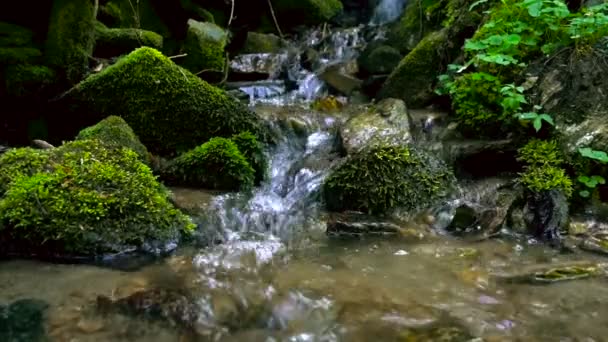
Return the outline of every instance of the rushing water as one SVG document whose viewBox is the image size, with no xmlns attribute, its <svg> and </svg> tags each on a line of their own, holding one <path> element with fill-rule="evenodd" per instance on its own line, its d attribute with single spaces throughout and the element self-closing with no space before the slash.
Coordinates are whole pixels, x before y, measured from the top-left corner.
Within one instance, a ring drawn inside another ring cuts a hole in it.
<svg viewBox="0 0 608 342">
<path fill-rule="evenodd" d="M 608 317 L 608 287 L 603 276 L 541 286 L 507 280 L 509 275 L 525 274 L 528 268 L 572 264 L 602 264 L 606 260 L 590 254 L 563 254 L 542 245 L 517 240 L 487 240 L 475 244 L 446 236 L 430 236 L 418 241 L 397 237 L 387 239 L 335 240 L 324 236 L 325 217 L 318 199 L 321 184 L 329 169 L 337 161 L 335 127 L 341 117 L 314 114 L 303 110 L 267 109 L 284 135 L 270 155 L 271 159 L 269 180 L 250 194 L 217 194 L 201 192 L 200 203 L 191 203 L 202 211 L 202 239 L 207 244 L 180 249 L 174 256 L 132 272 L 113 270 L 86 265 L 57 265 L 29 261 L 0 262 L 0 305 L 23 299 L 41 299 L 49 304 L 43 323 L 50 341 L 604 341 L 608 333 L 605 317 Z M 462 196 L 446 204 L 447 209 L 463 203 L 486 206 L 500 181 L 488 181 L 467 187 Z M 131 309 L 126 311 L 108 309 L 108 299 Z M 182 200 L 197 202 L 196 191 L 184 192 Z M 297 130 L 287 123 L 295 118 L 303 123 Z"/>
<path fill-rule="evenodd" d="M 389 23 L 395 20 L 400 17 L 406 2 L 406 0 L 381 0 L 375 9 L 371 22 L 374 24 L 384 24 Z"/>
</svg>

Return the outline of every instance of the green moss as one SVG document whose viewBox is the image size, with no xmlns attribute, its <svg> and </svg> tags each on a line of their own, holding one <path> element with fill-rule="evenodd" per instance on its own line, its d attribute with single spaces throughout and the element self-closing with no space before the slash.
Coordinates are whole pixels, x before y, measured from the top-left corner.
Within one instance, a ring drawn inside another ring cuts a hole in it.
<svg viewBox="0 0 608 342">
<path fill-rule="evenodd" d="M 4 64 L 5 65 L 17 64 L 28 63 L 32 63 L 38 60 L 43 54 L 38 49 L 30 47 L 0 47 L 0 65 Z"/>
<path fill-rule="evenodd" d="M 408 106 L 413 108 L 425 106 L 433 96 L 433 87 L 437 77 L 441 74 L 443 65 L 442 56 L 449 41 L 445 30 L 441 30 L 428 35 L 404 58 L 390 75 L 380 92 L 379 98 L 396 98 L 404 100 Z"/>
<path fill-rule="evenodd" d="M 159 16 L 149 0 L 140 0 L 136 1 L 130 0 L 112 0 L 102 7 L 102 11 L 113 20 L 104 23 L 112 27 L 129 28 L 136 28 L 155 32 L 166 38 L 172 37 L 169 29 Z"/>
<path fill-rule="evenodd" d="M 432 204 L 447 194 L 452 187 L 455 181 L 453 174 L 441 161 L 423 152 L 410 147 L 392 147 L 380 147 L 358 153 L 351 156 L 326 179 L 324 186 L 324 193 L 327 206 L 329 210 L 336 211 L 353 210 L 367 212 L 373 214 L 382 214 L 394 208 L 402 208 L 408 210 L 416 210 Z"/>
<path fill-rule="evenodd" d="M 0 195 L 4 194 L 9 188 L 13 181 L 25 175 L 31 175 L 44 168 L 48 161 L 48 154 L 43 151 L 30 148 L 20 148 L 16 149 L 12 149 L 0 156 Z"/>
<path fill-rule="evenodd" d="M 398 22 L 391 25 L 388 35 L 389 45 L 396 47 L 403 55 L 414 49 L 419 42 L 428 34 L 440 28 L 441 21 L 445 18 L 445 13 L 442 9 L 447 0 L 438 0 L 426 1 L 419 0 L 415 1 L 408 1 L 401 17 Z"/>
<path fill-rule="evenodd" d="M 121 118 L 117 116 L 110 116 L 93 126 L 83 129 L 78 135 L 76 140 L 83 140 L 96 139 L 102 142 L 109 148 L 120 149 L 124 147 L 131 149 L 137 153 L 141 161 L 148 163 L 149 159 L 149 154 L 146 148 L 139 140 L 129 125 Z"/>
<path fill-rule="evenodd" d="M 253 186 L 254 181 L 255 171 L 249 164 L 234 142 L 228 139 L 218 137 L 210 140 L 206 143 L 192 150 L 181 155 L 170 162 L 164 173 L 167 180 L 170 184 L 193 186 L 219 190 L 234 191 L 247 189 Z"/>
<path fill-rule="evenodd" d="M 264 154 L 263 146 L 251 132 L 242 132 L 232 137 L 231 139 L 237 146 L 240 152 L 241 152 L 255 172 L 255 182 L 260 183 L 265 177 L 267 166 L 266 156 Z"/>
<path fill-rule="evenodd" d="M 556 140 L 548 140 L 532 139 L 523 147 L 518 152 L 518 160 L 532 166 L 541 166 L 545 165 L 554 166 L 559 166 L 564 162 L 564 158 Z"/>
<path fill-rule="evenodd" d="M 34 95 L 46 87 L 54 83 L 56 76 L 55 71 L 45 66 L 37 65 L 18 64 L 8 66 L 5 71 L 6 87 L 8 93 L 13 96 L 22 97 L 28 95 Z"/>
<path fill-rule="evenodd" d="M 206 22 L 200 22 L 190 19 L 188 22 L 188 30 L 186 39 L 183 46 L 183 52 L 187 54 L 183 62 L 184 67 L 192 72 L 197 73 L 203 70 L 209 70 L 222 71 L 225 67 L 225 55 L 224 50 L 227 40 L 227 35 L 225 31 L 215 24 Z"/>
<path fill-rule="evenodd" d="M 32 41 L 33 37 L 33 32 L 26 28 L 8 23 L 0 22 L 0 47 L 10 46 L 15 47 L 30 45 Z"/>
<path fill-rule="evenodd" d="M 282 43 L 281 38 L 273 34 L 268 34 L 253 32 L 248 32 L 246 41 L 244 46 L 242 50 L 243 53 L 276 53 L 280 50 Z"/>
<path fill-rule="evenodd" d="M 400 62 L 402 57 L 398 50 L 392 47 L 384 45 L 381 45 L 364 52 L 358 60 L 360 69 L 372 74 L 378 75 L 379 74 L 390 74 Z"/>
<path fill-rule="evenodd" d="M 340 0 L 279 0 L 272 3 L 274 7 L 281 27 L 293 27 L 297 25 L 313 25 L 323 23 L 328 21 L 343 10 L 343 6 Z"/>
<path fill-rule="evenodd" d="M 556 189 L 561 191 L 568 197 L 572 196 L 573 186 L 572 180 L 568 176 L 563 168 L 545 165 L 543 166 L 534 165 L 526 168 L 526 169 L 520 176 L 520 182 L 529 190 L 533 192 L 539 192 Z"/>
<path fill-rule="evenodd" d="M 71 83 L 76 83 L 84 77 L 89 71 L 89 58 L 92 54 L 95 41 L 94 28 L 94 23 L 95 15 L 93 2 L 89 0 L 55 0 L 51 14 L 46 46 L 46 56 L 49 65 L 61 71 L 66 80 Z"/>
<path fill-rule="evenodd" d="M 140 246 L 151 240 L 165 242 L 176 239 L 181 231 L 191 231 L 194 227 L 190 220 L 171 205 L 166 191 L 156 180 L 149 168 L 140 162 L 136 153 L 128 149 L 106 149 L 103 143 L 96 140 L 83 140 L 69 143 L 55 149 L 45 151 L 50 161 L 40 170 L 29 175 L 24 175 L 14 180 L 0 203 L 0 218 L 11 236 L 29 242 L 32 247 L 39 248 L 49 245 L 62 251 L 86 255 L 109 252 L 125 246 Z"/>
<path fill-rule="evenodd" d="M 146 46 L 161 50 L 163 46 L 163 37 L 155 32 L 132 28 L 117 28 L 109 29 L 100 23 L 96 23 L 96 35 L 95 56 L 105 58 L 113 57 L 128 53 L 142 46 Z"/>
<path fill-rule="evenodd" d="M 161 155 L 172 155 L 189 150 L 216 136 L 228 137 L 243 131 L 249 131 L 265 142 L 267 137 L 266 130 L 257 116 L 221 90 L 212 86 L 175 64 L 155 49 L 144 47 L 134 51 L 100 73 L 89 77 L 76 88 L 68 100 L 79 116 L 88 114 L 101 119 L 110 112 L 120 113 L 151 152 Z"/>
</svg>

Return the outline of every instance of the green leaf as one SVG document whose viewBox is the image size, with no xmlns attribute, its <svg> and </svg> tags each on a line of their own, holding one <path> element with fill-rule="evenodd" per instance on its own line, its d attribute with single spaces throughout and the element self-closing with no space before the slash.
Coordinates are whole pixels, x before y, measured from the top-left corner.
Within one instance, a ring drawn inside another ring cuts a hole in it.
<svg viewBox="0 0 608 342">
<path fill-rule="evenodd" d="M 594 175 L 593 177 L 592 175 L 592 179 L 598 184 L 602 184 L 602 185 L 606 183 L 606 181 L 603 177 L 598 175 Z"/>
<path fill-rule="evenodd" d="M 583 190 L 579 192 L 579 195 L 582 197 L 587 198 L 591 196 L 590 192 L 586 190 Z"/>
<path fill-rule="evenodd" d="M 499 35 L 493 35 L 484 40 L 484 42 L 487 42 L 488 44 L 497 46 L 503 44 L 503 36 Z"/>
<path fill-rule="evenodd" d="M 509 44 L 512 45 L 516 45 L 520 43 L 521 41 L 521 36 L 516 34 L 511 34 L 507 36 L 506 37 L 504 41 L 504 42 Z"/>
<path fill-rule="evenodd" d="M 590 178 L 587 176 L 579 176 L 577 179 L 578 181 L 582 183 L 586 183 L 590 181 Z"/>
<path fill-rule="evenodd" d="M 542 127 L 542 121 L 540 117 L 537 117 L 533 122 L 533 127 L 535 128 L 536 132 L 540 131 L 540 130 Z"/>
<path fill-rule="evenodd" d="M 538 1 L 535 1 L 529 5 L 527 7 L 529 15 L 536 18 L 540 16 L 543 4 L 542 0 L 540 1 L 536 0 Z"/>
<path fill-rule="evenodd" d="M 555 124 L 553 118 L 548 114 L 541 114 L 540 113 L 539 118 L 545 121 L 551 125 L 554 126 Z"/>
<path fill-rule="evenodd" d="M 488 45 L 480 41 L 471 40 L 467 40 L 464 47 L 465 50 L 475 50 L 473 51 L 483 50 L 489 47 L 488 46 Z"/>
<path fill-rule="evenodd" d="M 608 154 L 605 153 L 607 152 L 594 150 L 593 149 L 586 147 L 588 148 L 581 148 L 579 149 L 579 153 L 584 157 L 591 159 L 596 160 L 602 163 L 608 163 Z"/>
<path fill-rule="evenodd" d="M 538 116 L 538 114 L 534 112 L 528 112 L 524 113 L 516 114 L 519 119 L 522 120 L 532 120 L 537 118 Z"/>
</svg>

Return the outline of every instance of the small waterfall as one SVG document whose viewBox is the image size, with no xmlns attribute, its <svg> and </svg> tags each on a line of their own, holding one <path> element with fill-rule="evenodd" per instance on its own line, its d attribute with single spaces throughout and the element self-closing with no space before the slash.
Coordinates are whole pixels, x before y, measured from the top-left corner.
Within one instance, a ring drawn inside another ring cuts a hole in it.
<svg viewBox="0 0 608 342">
<path fill-rule="evenodd" d="M 397 19 L 401 14 L 404 8 L 406 1 L 404 0 L 381 0 L 377 7 L 375 8 L 371 23 L 378 25 L 389 23 Z"/>
</svg>

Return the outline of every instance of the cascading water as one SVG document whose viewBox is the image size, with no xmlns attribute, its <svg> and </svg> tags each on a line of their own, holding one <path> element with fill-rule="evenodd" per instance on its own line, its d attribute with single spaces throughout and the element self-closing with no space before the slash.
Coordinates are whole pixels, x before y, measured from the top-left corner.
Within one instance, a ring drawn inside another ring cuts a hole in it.
<svg viewBox="0 0 608 342">
<path fill-rule="evenodd" d="M 381 0 L 377 7 L 375 8 L 371 23 L 377 25 L 389 23 L 397 19 L 401 14 L 405 5 L 406 0 Z"/>
</svg>

